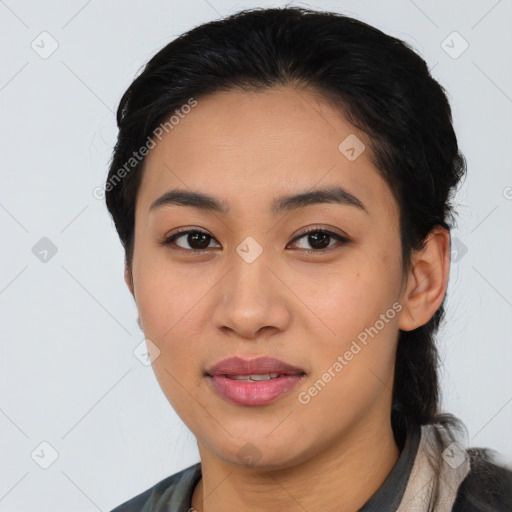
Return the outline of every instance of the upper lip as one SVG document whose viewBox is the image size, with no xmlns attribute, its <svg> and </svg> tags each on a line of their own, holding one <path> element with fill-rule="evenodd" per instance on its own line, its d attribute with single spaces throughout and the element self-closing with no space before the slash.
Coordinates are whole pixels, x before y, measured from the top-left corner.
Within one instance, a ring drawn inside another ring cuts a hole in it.
<svg viewBox="0 0 512 512">
<path fill-rule="evenodd" d="M 296 374 L 305 374 L 304 370 L 300 368 L 284 362 L 278 359 L 269 357 L 260 357 L 249 360 L 238 357 L 230 357 L 219 362 L 207 370 L 207 374 L 211 376 L 216 375 L 245 375 L 258 374 L 277 373 L 285 375 Z"/>
</svg>

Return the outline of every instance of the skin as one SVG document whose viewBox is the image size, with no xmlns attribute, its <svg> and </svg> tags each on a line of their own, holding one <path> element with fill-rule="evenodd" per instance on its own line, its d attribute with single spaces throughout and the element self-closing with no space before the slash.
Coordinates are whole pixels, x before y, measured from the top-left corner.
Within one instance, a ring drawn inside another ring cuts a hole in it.
<svg viewBox="0 0 512 512">
<path fill-rule="evenodd" d="M 399 457 L 390 422 L 394 360 L 399 329 L 412 330 L 428 321 L 442 302 L 446 289 L 449 270 L 449 233 L 440 227 L 433 230 L 424 249 L 413 256 L 413 268 L 404 278 L 402 270 L 398 203 L 372 163 L 367 135 L 356 130 L 341 114 L 313 93 L 284 86 L 261 92 L 219 92 L 199 100 L 197 106 L 155 145 L 146 158 L 143 177 L 137 198 L 133 266 L 125 269 L 125 280 L 137 304 L 140 326 L 161 352 L 151 365 L 167 399 L 197 439 L 202 466 L 202 479 L 194 490 L 192 505 L 197 511 L 355 511 L 380 488 Z M 250 359 L 266 354 L 305 369 L 306 376 L 299 386 L 270 404 L 254 407 L 235 405 L 218 396 L 203 373 L 220 360 L 235 355 Z M 270 212 L 272 199 L 329 185 L 340 185 L 363 202 L 367 212 L 353 206 L 330 203 L 315 204 L 275 216 Z M 299 402 L 298 394 L 309 389 L 350 347 L 357 335 L 375 323 L 396 302 L 402 308 L 307 405 Z M 151 203 L 173 187 L 212 194 L 230 206 L 229 213 L 205 211 L 189 206 L 168 205 L 149 212 Z M 179 227 L 205 231 L 212 237 L 202 253 L 193 254 L 186 233 L 171 246 L 157 243 Z M 324 253 L 298 232 L 306 227 L 333 231 L 350 239 L 348 245 L 327 237 Z M 353 133 L 367 146 L 358 158 L 351 162 L 338 149 L 339 143 Z M 256 260 L 248 264 L 235 250 L 248 235 L 254 238 L 264 250 Z M 244 463 L 237 454 L 248 443 L 253 443 L 254 463 Z"/>
</svg>

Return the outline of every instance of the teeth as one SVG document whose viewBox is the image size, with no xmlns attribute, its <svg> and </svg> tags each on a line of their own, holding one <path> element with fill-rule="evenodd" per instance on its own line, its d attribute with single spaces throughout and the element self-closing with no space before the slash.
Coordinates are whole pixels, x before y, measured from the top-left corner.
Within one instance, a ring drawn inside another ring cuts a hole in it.
<svg viewBox="0 0 512 512">
<path fill-rule="evenodd" d="M 262 374 L 240 375 L 236 375 L 228 376 L 228 378 L 240 381 L 244 381 L 248 382 L 255 381 L 261 381 L 268 380 L 279 377 L 280 373 L 272 373 L 268 374 Z"/>
</svg>

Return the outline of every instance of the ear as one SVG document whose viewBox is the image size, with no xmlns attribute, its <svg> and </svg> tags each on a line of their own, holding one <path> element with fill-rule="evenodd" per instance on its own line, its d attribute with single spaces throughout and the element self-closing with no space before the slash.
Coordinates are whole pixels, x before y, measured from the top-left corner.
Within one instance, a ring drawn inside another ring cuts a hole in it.
<svg viewBox="0 0 512 512">
<path fill-rule="evenodd" d="M 436 226 L 427 237 L 425 247 L 413 254 L 411 269 L 407 277 L 407 282 L 400 301 L 403 307 L 399 317 L 398 328 L 404 331 L 409 331 L 417 328 L 427 323 L 434 314 L 442 302 L 445 295 L 449 276 L 451 251 L 450 244 L 450 231 L 440 226 Z"/>
<path fill-rule="evenodd" d="M 133 277 L 131 268 L 127 266 L 125 266 L 124 275 L 124 279 L 132 295 L 133 296 L 134 296 L 134 292 Z"/>
<path fill-rule="evenodd" d="M 131 293 L 135 300 L 134 290 L 133 279 L 133 275 L 130 267 L 125 266 L 124 277 L 126 283 Z M 137 323 L 142 331 L 144 330 L 142 324 L 140 317 L 140 314 L 138 314 L 137 319 Z"/>
</svg>

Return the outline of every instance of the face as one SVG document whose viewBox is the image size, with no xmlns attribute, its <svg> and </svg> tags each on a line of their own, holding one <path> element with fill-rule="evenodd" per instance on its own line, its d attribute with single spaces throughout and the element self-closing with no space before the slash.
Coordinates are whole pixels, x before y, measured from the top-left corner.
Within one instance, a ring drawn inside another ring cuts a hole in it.
<svg viewBox="0 0 512 512">
<path fill-rule="evenodd" d="M 283 468 L 303 461 L 389 419 L 393 370 L 401 307 L 402 273 L 398 207 L 389 188 L 371 162 L 367 138 L 324 101 L 307 92 L 283 87 L 257 93 L 221 92 L 199 100 L 197 105 L 149 152 L 137 198 L 133 266 L 127 273 L 146 338 L 158 348 L 159 354 L 152 363 L 158 382 L 171 405 L 196 437 L 201 453 L 238 465 L 246 454 L 260 467 Z M 237 403 L 218 391 L 207 371 L 215 364 L 234 355 L 250 361 L 261 356 L 276 358 L 303 371 L 302 377 L 280 377 L 277 394 L 272 396 L 268 383 L 260 384 L 262 391 L 252 393 L 247 387 L 260 383 L 229 381 L 228 389 L 238 389 L 245 398 Z M 155 201 L 171 190 L 208 194 L 218 202 L 223 210 L 194 206 L 190 200 L 160 200 L 160 205 L 150 208 Z M 287 201 L 281 199 L 321 190 L 340 189 L 328 203 L 319 196 Z"/>
</svg>

